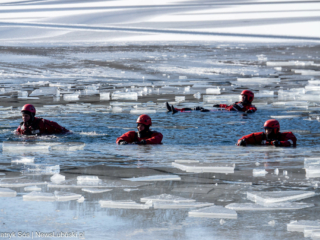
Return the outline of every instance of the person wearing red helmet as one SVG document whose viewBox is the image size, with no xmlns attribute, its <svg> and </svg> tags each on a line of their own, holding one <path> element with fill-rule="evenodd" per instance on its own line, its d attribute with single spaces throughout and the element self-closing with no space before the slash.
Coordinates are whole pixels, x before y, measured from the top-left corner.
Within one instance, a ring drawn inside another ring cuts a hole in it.
<svg viewBox="0 0 320 240">
<path fill-rule="evenodd" d="M 297 139 L 296 138 L 292 132 L 285 132 L 281 133 L 280 130 L 280 125 L 278 121 L 274 119 L 270 119 L 265 122 L 264 126 L 265 132 L 262 132 L 254 133 L 244 136 L 240 139 L 238 141 L 236 145 L 238 146 L 257 145 L 272 145 L 278 147 L 282 146 L 284 147 L 288 147 L 292 146 L 295 147 Z"/>
<path fill-rule="evenodd" d="M 16 131 L 16 133 L 22 135 L 34 135 L 53 134 L 66 133 L 70 131 L 55 122 L 40 118 L 35 117 L 36 113 L 36 110 L 34 106 L 30 104 L 25 104 L 21 110 L 22 116 L 23 123 L 22 121 Z"/>
<path fill-rule="evenodd" d="M 149 116 L 144 114 L 139 116 L 136 122 L 137 122 L 137 127 L 138 131 L 137 132 L 133 131 L 130 131 L 117 138 L 116 143 L 120 145 L 131 144 L 161 144 L 161 143 L 163 136 L 161 133 L 154 131 L 149 130 L 151 125 L 152 127 L 152 122 L 150 117 Z"/>
<path fill-rule="evenodd" d="M 254 98 L 254 93 L 248 90 L 245 90 L 241 92 L 241 101 L 239 102 L 235 102 L 235 103 L 231 105 L 223 104 L 216 104 L 212 107 L 221 108 L 228 111 L 236 111 L 248 113 L 253 113 L 258 109 L 253 105 L 251 104 Z M 202 112 L 208 112 L 211 110 L 205 109 L 202 107 L 198 106 L 194 108 L 184 108 L 180 109 L 174 108 L 173 104 L 171 107 L 166 101 L 167 112 L 172 112 L 172 114 L 179 112 L 183 112 L 193 110 L 199 110 Z"/>
</svg>

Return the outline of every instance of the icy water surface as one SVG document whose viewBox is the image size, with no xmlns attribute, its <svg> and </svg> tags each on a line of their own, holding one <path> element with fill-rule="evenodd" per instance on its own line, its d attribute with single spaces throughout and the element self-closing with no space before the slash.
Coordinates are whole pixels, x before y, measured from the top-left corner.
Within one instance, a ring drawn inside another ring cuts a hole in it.
<svg viewBox="0 0 320 240">
<path fill-rule="evenodd" d="M 306 175 L 304 158 L 320 158 L 320 148 L 318 84 L 317 80 L 320 70 L 319 45 L 304 45 L 300 43 L 295 46 L 255 45 L 244 44 L 158 45 L 120 45 L 100 47 L 0 47 L 0 140 L 2 144 L 0 166 L 0 187 L 7 187 L 17 192 L 17 197 L 0 197 L 0 223 L 4 232 L 23 232 L 33 234 L 37 232 L 77 232 L 76 238 L 89 239 L 260 239 L 303 239 L 303 233 L 287 231 L 287 224 L 294 220 L 317 220 L 319 215 L 318 195 L 299 201 L 306 203 L 314 203 L 314 207 L 297 210 L 255 211 L 237 211 L 237 219 L 193 217 L 187 213 L 193 209 L 172 206 L 168 209 L 158 209 L 155 205 L 145 210 L 139 205 L 126 202 L 117 208 L 103 207 L 98 201 L 132 201 L 144 205 L 140 198 L 163 194 L 169 194 L 219 206 L 225 206 L 231 203 L 250 203 L 246 196 L 246 191 L 286 191 L 301 190 L 318 192 L 318 185 L 320 174 Z M 282 131 L 291 130 L 299 140 L 297 148 L 252 147 L 238 147 L 234 145 L 241 136 L 262 130 L 263 123 L 272 117 L 280 121 Z M 21 137 L 13 134 L 21 121 L 20 110 L 25 103 L 35 104 L 37 111 L 37 116 L 52 120 L 71 130 L 73 134 L 61 136 Z M 175 114 L 167 113 L 164 104 L 166 100 L 177 107 L 188 107 L 201 106 L 211 109 L 214 103 L 234 103 L 243 89 L 251 89 L 256 95 L 254 102 L 259 111 L 248 116 L 238 113 L 219 111 L 204 113 L 197 111 Z M 118 146 L 114 143 L 117 137 L 130 130 L 135 130 L 137 117 L 143 113 L 149 113 L 153 122 L 152 129 L 164 134 L 163 144 L 155 146 Z M 235 166 L 232 171 L 188 172 L 171 165 L 176 160 L 187 160 Z M 42 193 L 47 193 L 46 198 L 37 196 L 32 202 L 25 186 L 39 186 Z M 73 200 L 68 194 L 62 202 L 59 191 L 83 195 L 85 202 Z M 66 177 L 64 181 L 56 183 L 50 179 L 55 171 Z M 78 176 L 97 176 L 100 180 L 80 181 Z M 100 193 L 94 193 L 82 188 L 105 189 L 113 190 Z M 266 170 L 265 174 L 253 177 L 253 169 Z M 116 94 L 123 96 L 129 93 L 133 99 L 115 99 Z M 207 94 L 208 88 L 220 89 L 220 94 Z M 139 181 L 139 177 L 154 176 L 158 179 Z M 185 100 L 179 103 L 175 96 L 184 96 Z M 137 181 L 129 181 L 122 178 L 136 178 Z M 167 177 L 179 179 L 163 181 Z M 36 89 L 45 91 L 37 95 Z"/>
</svg>

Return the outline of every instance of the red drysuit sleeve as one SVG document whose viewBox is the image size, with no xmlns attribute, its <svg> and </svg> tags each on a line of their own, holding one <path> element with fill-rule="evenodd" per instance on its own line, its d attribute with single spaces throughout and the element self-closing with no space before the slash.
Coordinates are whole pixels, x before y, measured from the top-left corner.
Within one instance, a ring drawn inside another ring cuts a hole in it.
<svg viewBox="0 0 320 240">
<path fill-rule="evenodd" d="M 134 142 L 136 133 L 135 131 L 130 131 L 126 133 L 116 139 L 116 143 L 119 144 L 120 141 L 125 141 L 129 143 L 130 143 Z"/>
<path fill-rule="evenodd" d="M 58 123 L 51 121 L 43 119 L 39 122 L 39 127 L 41 135 L 42 134 L 53 134 L 66 133 L 70 131 L 58 124 Z"/>
<path fill-rule="evenodd" d="M 244 140 L 246 141 L 246 144 L 252 144 L 261 145 L 262 143 L 264 133 L 263 132 L 260 132 L 256 133 L 252 133 L 244 136 L 238 140 L 238 144 L 237 145 L 239 144 L 239 141 Z"/>
<path fill-rule="evenodd" d="M 287 147 L 294 146 L 295 148 L 297 140 L 295 136 L 292 132 L 285 132 L 281 133 L 280 143 L 282 147 L 283 146 Z"/>
<path fill-rule="evenodd" d="M 163 140 L 163 135 L 161 133 L 157 132 L 153 132 L 153 133 L 150 138 L 145 139 L 147 144 L 161 144 L 162 138 Z"/>
</svg>

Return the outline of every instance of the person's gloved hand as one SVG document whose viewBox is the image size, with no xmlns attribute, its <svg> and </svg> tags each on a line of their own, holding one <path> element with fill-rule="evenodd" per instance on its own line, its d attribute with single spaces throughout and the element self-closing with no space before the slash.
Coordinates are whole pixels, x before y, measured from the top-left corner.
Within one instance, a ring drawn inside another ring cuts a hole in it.
<svg viewBox="0 0 320 240">
<path fill-rule="evenodd" d="M 246 139 L 241 139 L 239 140 L 238 141 L 237 146 L 246 146 L 247 144 L 245 140 Z"/>
<path fill-rule="evenodd" d="M 214 104 L 213 107 L 219 108 L 220 106 L 220 104 Z"/>
<path fill-rule="evenodd" d="M 121 141 L 117 144 L 121 145 L 125 145 L 129 143 L 125 141 Z"/>
<path fill-rule="evenodd" d="M 272 141 L 272 144 L 277 147 L 280 146 L 281 146 L 281 144 L 279 140 L 276 140 Z"/>
<path fill-rule="evenodd" d="M 199 111 L 204 112 L 209 112 L 211 110 L 206 109 L 202 109 Z"/>
<path fill-rule="evenodd" d="M 199 106 L 198 106 L 193 109 L 195 110 L 202 110 L 203 108 Z"/>
<path fill-rule="evenodd" d="M 146 144 L 146 140 L 141 140 L 139 143 L 139 141 L 132 143 L 135 144 L 142 145 Z"/>
</svg>

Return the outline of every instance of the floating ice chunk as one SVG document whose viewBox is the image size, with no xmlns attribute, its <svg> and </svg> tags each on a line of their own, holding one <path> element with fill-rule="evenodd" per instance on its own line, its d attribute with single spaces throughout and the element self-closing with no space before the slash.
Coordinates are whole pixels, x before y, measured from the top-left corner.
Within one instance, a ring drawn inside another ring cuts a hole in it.
<svg viewBox="0 0 320 240">
<path fill-rule="evenodd" d="M 272 226 L 273 227 L 274 227 L 276 223 L 275 220 L 272 220 L 268 222 L 268 225 Z"/>
<path fill-rule="evenodd" d="M 114 112 L 118 113 L 123 111 L 124 110 L 120 107 L 112 107 L 112 112 Z"/>
<path fill-rule="evenodd" d="M 30 193 L 23 196 L 23 200 L 26 201 L 55 201 L 55 195 L 52 193 L 46 193 L 33 191 L 33 192 Z"/>
<path fill-rule="evenodd" d="M 304 168 L 307 169 L 318 169 L 320 172 L 320 158 L 305 158 L 304 161 Z"/>
<path fill-rule="evenodd" d="M 312 239 L 320 239 L 320 226 L 318 227 L 305 227 L 303 233 L 304 231 L 304 235 L 305 239 L 307 237 L 311 237 Z M 315 237 L 315 235 L 317 235 L 316 238 Z"/>
<path fill-rule="evenodd" d="M 33 157 L 22 157 L 21 159 L 13 160 L 10 162 L 13 163 L 21 164 L 26 163 L 33 163 L 35 158 Z"/>
<path fill-rule="evenodd" d="M 286 115 L 278 116 L 280 115 L 276 116 L 270 116 L 271 118 L 276 119 L 289 119 L 302 117 L 302 115 Z"/>
<path fill-rule="evenodd" d="M 136 188 L 136 189 L 135 189 L 126 188 L 122 190 L 128 192 L 134 191 L 138 191 L 139 189 Z"/>
<path fill-rule="evenodd" d="M 258 176 L 264 176 L 269 172 L 265 171 L 265 169 L 253 169 L 253 176 L 257 177 Z"/>
<path fill-rule="evenodd" d="M 270 84 L 268 83 L 280 82 L 280 78 L 266 78 L 255 77 L 251 78 L 237 78 L 237 81 L 240 82 L 253 82 L 258 84 L 261 83 Z"/>
<path fill-rule="evenodd" d="M 17 192 L 11 189 L 7 188 L 0 188 L 0 197 L 16 197 Z"/>
<path fill-rule="evenodd" d="M 156 110 L 144 109 L 132 109 L 131 111 L 130 109 L 130 114 L 152 114 L 156 113 Z"/>
<path fill-rule="evenodd" d="M 51 150 L 54 151 L 74 151 L 83 150 L 86 144 L 81 142 L 66 142 L 62 144 L 58 144 L 51 146 Z"/>
<path fill-rule="evenodd" d="M 41 191 L 41 188 L 36 186 L 27 186 L 29 187 L 25 187 L 24 190 L 25 191 Z"/>
<path fill-rule="evenodd" d="M 100 200 L 99 202 L 101 207 L 104 208 L 114 208 L 131 209 L 149 209 L 150 207 L 150 205 L 146 204 L 139 204 L 135 202 L 130 200 L 126 201 L 106 201 Z"/>
<path fill-rule="evenodd" d="M 320 75 L 320 71 L 310 70 L 304 70 L 296 69 L 292 69 L 293 72 L 303 75 L 307 75 L 316 76 Z"/>
<path fill-rule="evenodd" d="M 195 202 L 195 200 L 194 199 L 190 199 L 181 197 L 168 194 L 162 194 L 160 195 L 156 195 L 148 197 L 141 198 L 140 201 L 142 202 L 146 202 L 150 201 L 154 203 L 155 202 L 163 202 L 180 203 L 186 203 Z"/>
<path fill-rule="evenodd" d="M 313 227 L 315 228 L 320 227 L 320 221 L 318 220 L 316 221 L 302 220 L 300 221 L 295 221 L 288 224 L 287 225 L 287 231 L 291 231 L 304 232 L 304 229 L 307 227 Z"/>
<path fill-rule="evenodd" d="M 82 188 L 81 190 L 85 192 L 94 193 L 102 193 L 111 191 L 114 189 L 104 189 L 90 188 Z"/>
<path fill-rule="evenodd" d="M 100 100 L 110 100 L 110 92 L 100 92 Z"/>
<path fill-rule="evenodd" d="M 27 98 L 28 96 L 28 92 L 26 91 L 18 91 L 18 98 Z"/>
<path fill-rule="evenodd" d="M 264 211 L 283 210 L 294 210 L 312 207 L 314 207 L 314 204 L 302 203 L 288 202 L 284 202 L 282 203 L 276 203 L 265 205 L 261 205 L 253 203 L 233 203 L 226 206 L 225 207 L 229 209 L 232 209 L 238 211 Z"/>
<path fill-rule="evenodd" d="M 279 169 L 277 167 L 274 171 L 274 174 L 277 175 L 279 174 Z"/>
<path fill-rule="evenodd" d="M 64 94 L 63 97 L 64 101 L 75 101 L 79 100 L 79 95 L 81 94 L 77 93 L 72 93 L 74 94 Z"/>
<path fill-rule="evenodd" d="M 217 163 L 180 163 L 174 162 L 171 164 L 175 167 L 187 172 L 193 172 L 197 173 L 206 172 L 225 173 L 234 173 L 235 164 Z"/>
<path fill-rule="evenodd" d="M 318 229 L 313 229 L 311 233 L 310 234 L 310 238 L 311 236 L 312 240 L 319 240 L 320 238 L 320 230 Z"/>
<path fill-rule="evenodd" d="M 266 62 L 266 65 L 269 66 L 310 66 L 314 64 L 314 62 L 312 61 L 293 61 L 283 62 L 285 61 L 273 62 L 270 61 Z"/>
<path fill-rule="evenodd" d="M 45 145 L 40 143 L 31 144 L 23 142 L 3 142 L 2 145 L 2 150 L 5 152 L 12 152 L 10 151 L 17 152 L 39 152 L 37 151 L 44 152 L 49 152 L 49 145 Z"/>
<path fill-rule="evenodd" d="M 201 96 L 200 92 L 195 93 L 193 96 L 195 97 L 193 98 L 200 99 L 201 97 Z"/>
<path fill-rule="evenodd" d="M 58 201 L 66 201 L 77 200 L 82 197 L 82 195 L 73 193 L 57 191 L 54 192 L 55 200 Z"/>
<path fill-rule="evenodd" d="M 37 89 L 33 91 L 30 95 L 31 96 L 46 96 L 50 95 L 57 96 L 59 92 L 57 88 L 55 87 L 43 87 L 38 89 Z"/>
<path fill-rule="evenodd" d="M 286 176 L 288 175 L 288 172 L 285 170 L 283 170 L 283 175 Z"/>
<path fill-rule="evenodd" d="M 220 88 L 207 88 L 206 90 L 206 94 L 221 94 Z"/>
<path fill-rule="evenodd" d="M 320 97 L 319 95 L 311 94 L 306 94 L 304 95 L 300 95 L 296 96 L 297 99 L 302 100 L 315 102 L 319 102 L 320 101 Z"/>
<path fill-rule="evenodd" d="M 175 160 L 176 163 L 199 163 L 199 161 L 197 160 Z"/>
<path fill-rule="evenodd" d="M 274 191 L 270 192 L 247 192 L 247 199 L 248 199 L 259 204 L 263 205 L 288 201 L 294 201 L 303 199 L 315 196 L 315 192 L 307 191 Z"/>
<path fill-rule="evenodd" d="M 274 95 L 274 91 L 262 90 L 260 90 L 259 93 L 255 93 L 254 97 L 273 97 Z"/>
<path fill-rule="evenodd" d="M 4 179 L 0 179 L 0 187 L 22 187 L 36 185 L 46 185 L 47 183 L 48 182 L 43 182 L 35 180 L 22 178 L 9 179 L 3 178 Z"/>
<path fill-rule="evenodd" d="M 76 201 L 79 203 L 83 203 L 85 200 L 85 198 L 83 196 L 81 197 Z"/>
<path fill-rule="evenodd" d="M 222 219 L 220 219 L 220 223 L 219 221 L 220 225 L 226 224 L 224 223 L 226 222 Z"/>
<path fill-rule="evenodd" d="M 185 96 L 175 96 L 175 101 L 177 102 L 181 102 L 185 101 Z"/>
<path fill-rule="evenodd" d="M 320 176 L 320 170 L 318 169 L 307 168 L 306 170 L 305 168 L 306 174 L 306 178 L 319 178 Z"/>
<path fill-rule="evenodd" d="M 320 85 L 320 80 L 308 80 L 308 84 L 311 85 Z"/>
<path fill-rule="evenodd" d="M 121 92 L 117 91 L 112 93 L 112 100 L 120 100 L 118 99 L 127 100 L 138 100 L 138 93 L 136 92 Z"/>
<path fill-rule="evenodd" d="M 282 67 L 274 67 L 274 69 L 278 71 L 282 71 Z"/>
<path fill-rule="evenodd" d="M 195 202 L 178 202 L 180 203 L 172 202 L 154 202 L 153 205 L 154 208 L 157 209 L 172 209 L 187 208 L 191 208 L 206 207 L 214 205 L 213 203 Z"/>
<path fill-rule="evenodd" d="M 152 175 L 154 176 L 149 176 L 133 178 L 124 178 L 121 180 L 134 181 L 179 181 L 182 179 L 179 176 L 175 175 Z"/>
<path fill-rule="evenodd" d="M 319 91 L 320 90 L 320 86 L 316 85 L 318 86 L 312 85 L 307 85 L 306 87 L 305 85 L 305 90 L 310 91 Z"/>
<path fill-rule="evenodd" d="M 179 76 L 179 79 L 187 79 L 187 76 Z"/>
<path fill-rule="evenodd" d="M 93 181 L 97 181 L 99 182 L 100 180 L 98 176 L 84 175 L 86 176 L 79 176 L 77 177 L 77 181 L 82 181 L 84 182 L 89 181 L 89 182 Z"/>
<path fill-rule="evenodd" d="M 26 164 L 24 169 L 22 172 L 25 174 L 37 174 L 52 175 L 58 173 L 60 173 L 60 166 L 58 165 L 40 164 Z"/>
<path fill-rule="evenodd" d="M 62 175 L 58 173 L 55 173 L 50 179 L 51 181 L 57 183 L 61 182 L 65 180 L 65 176 Z"/>
<path fill-rule="evenodd" d="M 189 216 L 192 217 L 199 217 L 218 218 L 222 218 L 235 219 L 237 218 L 237 214 L 234 210 L 223 208 L 225 207 L 219 206 L 210 206 L 212 207 L 208 207 L 197 210 L 193 210 L 189 212 Z"/>
</svg>

